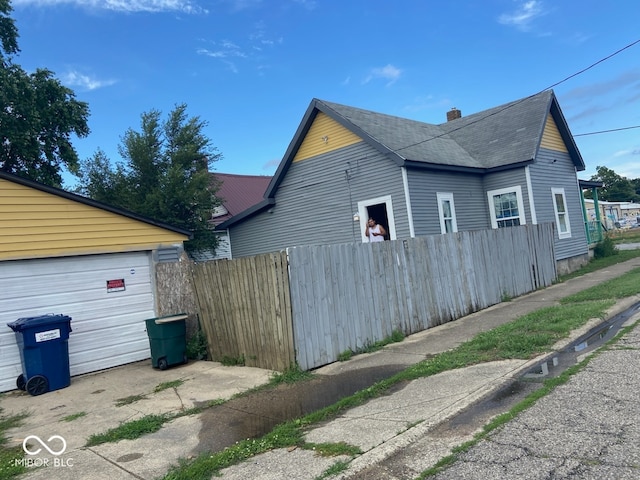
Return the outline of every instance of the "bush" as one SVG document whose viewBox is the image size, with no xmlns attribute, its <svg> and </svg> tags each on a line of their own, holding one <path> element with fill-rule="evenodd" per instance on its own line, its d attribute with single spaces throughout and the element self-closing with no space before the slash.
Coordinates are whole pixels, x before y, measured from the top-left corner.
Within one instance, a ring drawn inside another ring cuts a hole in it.
<svg viewBox="0 0 640 480">
<path fill-rule="evenodd" d="M 613 241 L 609 236 L 605 236 L 605 238 L 596 244 L 594 248 L 594 258 L 597 259 L 607 257 L 618 254 L 618 250 Z"/>
<path fill-rule="evenodd" d="M 208 346 L 206 337 L 200 328 L 188 339 L 186 346 L 186 354 L 189 359 L 198 360 L 206 360 L 208 355 Z"/>
</svg>

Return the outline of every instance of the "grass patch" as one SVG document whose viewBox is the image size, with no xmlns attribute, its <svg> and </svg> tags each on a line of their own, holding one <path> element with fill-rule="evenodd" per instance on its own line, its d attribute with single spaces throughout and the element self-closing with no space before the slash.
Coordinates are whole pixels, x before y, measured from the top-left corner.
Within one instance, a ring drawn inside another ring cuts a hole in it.
<svg viewBox="0 0 640 480">
<path fill-rule="evenodd" d="M 592 300 L 615 299 L 619 299 L 640 294 L 640 268 L 636 268 L 619 277 L 608 281 L 564 298 L 563 298 L 560 303 L 580 302 L 584 302 Z"/>
<path fill-rule="evenodd" d="M 147 434 L 158 431 L 166 421 L 172 418 L 165 415 L 147 415 L 139 419 L 124 423 L 117 427 L 110 429 L 104 433 L 91 435 L 88 440 L 85 446 L 88 447 L 110 442 L 116 442 L 125 439 L 135 439 Z"/>
<path fill-rule="evenodd" d="M 352 350 L 351 349 L 347 349 L 339 354 L 336 360 L 342 362 L 350 360 L 354 354 Z"/>
<path fill-rule="evenodd" d="M 86 416 L 86 412 L 82 411 L 83 412 L 79 412 L 63 417 L 61 420 L 61 421 L 70 422 L 79 418 Z"/>
<path fill-rule="evenodd" d="M 377 342 L 367 344 L 363 347 L 355 351 L 348 349 L 339 354 L 337 360 L 340 361 L 346 361 L 351 359 L 355 355 L 365 353 L 371 353 L 380 350 L 389 344 L 401 342 L 404 340 L 405 336 L 403 332 L 397 329 L 392 332 L 392 334 Z"/>
<path fill-rule="evenodd" d="M 353 456 L 359 455 L 363 453 L 360 448 L 343 442 L 338 442 L 336 443 L 323 443 L 319 444 L 313 443 L 304 443 L 302 446 L 303 449 L 315 451 L 319 456 L 328 457 L 344 455 Z"/>
<path fill-rule="evenodd" d="M 301 381 L 305 381 L 313 377 L 313 374 L 310 372 L 301 370 L 297 364 L 292 364 L 291 366 L 282 372 L 276 372 L 272 374 L 269 382 L 266 387 L 270 387 L 275 386 L 282 384 L 290 384 L 295 383 Z"/>
<path fill-rule="evenodd" d="M 164 390 L 171 388 L 176 388 L 183 384 L 185 382 L 182 380 L 176 380 L 172 381 L 166 382 L 161 383 L 154 388 L 154 393 L 157 393 Z"/>
<path fill-rule="evenodd" d="M 223 357 L 220 362 L 222 365 L 227 366 L 244 366 L 245 364 L 245 358 L 244 354 L 242 354 L 237 357 L 223 356 Z"/>
<path fill-rule="evenodd" d="M 344 471 L 348 468 L 348 462 L 344 461 L 338 461 L 328 468 L 319 476 L 314 480 L 323 480 L 330 477 L 334 476 Z"/>
<path fill-rule="evenodd" d="M 212 475 L 224 468 L 238 463 L 261 453 L 278 448 L 282 448 L 302 444 L 302 436 L 299 429 L 291 422 L 287 422 L 276 427 L 273 431 L 259 439 L 250 439 L 242 441 L 220 452 L 212 454 L 204 453 L 192 461 L 181 460 L 178 465 L 170 470 L 164 478 L 166 480 L 210 480 Z"/>
<path fill-rule="evenodd" d="M 557 281 L 560 283 L 604 268 L 636 258 L 640 257 L 640 249 L 636 250 L 619 250 L 616 255 L 614 255 L 597 259 L 592 259 L 588 264 L 576 271 L 566 275 L 560 276 Z"/>
<path fill-rule="evenodd" d="M 116 400 L 115 406 L 118 407 L 128 405 L 147 398 L 145 394 L 138 394 L 122 398 Z"/>
<path fill-rule="evenodd" d="M 629 229 L 627 230 L 617 230 L 608 232 L 607 236 L 608 236 L 612 239 L 614 243 L 618 244 L 623 243 L 640 243 L 640 229 Z"/>
<path fill-rule="evenodd" d="M 404 340 L 404 334 L 399 330 L 394 330 L 391 335 L 386 337 L 379 341 L 365 345 L 362 349 L 358 349 L 357 353 L 371 353 L 377 351 L 390 344 L 400 342 Z"/>
<path fill-rule="evenodd" d="M 7 447 L 8 440 L 6 436 L 6 431 L 12 428 L 18 427 L 22 425 L 24 419 L 28 417 L 27 413 L 6 416 L 0 407 L 0 480 L 10 479 L 18 476 L 27 471 L 26 467 L 15 463 L 15 461 L 24 458 L 24 452 L 21 446 Z"/>
</svg>

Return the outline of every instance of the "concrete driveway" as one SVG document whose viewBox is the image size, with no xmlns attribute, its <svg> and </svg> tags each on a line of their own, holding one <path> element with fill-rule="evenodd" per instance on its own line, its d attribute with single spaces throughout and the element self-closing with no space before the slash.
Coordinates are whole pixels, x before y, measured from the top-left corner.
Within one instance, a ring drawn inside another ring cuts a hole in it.
<svg viewBox="0 0 640 480">
<path fill-rule="evenodd" d="M 135 441 L 124 440 L 116 443 L 108 443 L 89 448 L 84 447 L 91 435 L 100 434 L 123 423 L 141 418 L 146 415 L 175 414 L 209 402 L 230 398 L 234 395 L 268 382 L 271 374 L 268 370 L 249 367 L 226 367 L 217 362 L 195 361 L 162 371 L 152 368 L 150 359 L 91 374 L 73 377 L 69 387 L 33 397 L 25 392 L 16 390 L 3 395 L 0 402 L 4 415 L 28 413 L 22 425 L 8 431 L 11 445 L 22 445 L 25 438 L 30 437 L 30 451 L 41 449 L 40 455 L 24 456 L 34 466 L 41 466 L 30 471 L 25 478 L 88 479 L 110 479 L 156 478 L 164 475 L 179 457 L 187 457 L 197 441 L 200 420 L 197 415 L 188 415 L 169 422 L 158 432 L 143 437 Z M 52 455 L 33 438 L 34 434 L 54 452 L 58 452 L 65 446 L 59 438 L 48 441 L 52 436 L 64 438 L 66 446 L 62 455 Z M 156 391 L 166 383 L 175 383 L 180 385 Z"/>
</svg>

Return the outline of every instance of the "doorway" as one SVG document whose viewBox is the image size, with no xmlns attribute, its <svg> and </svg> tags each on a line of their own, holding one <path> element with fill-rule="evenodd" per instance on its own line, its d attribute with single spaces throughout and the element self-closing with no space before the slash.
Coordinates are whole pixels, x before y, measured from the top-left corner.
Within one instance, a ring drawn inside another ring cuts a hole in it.
<svg viewBox="0 0 640 480">
<path fill-rule="evenodd" d="M 367 213 L 367 219 L 372 218 L 385 229 L 386 233 L 384 237 L 385 241 L 390 239 L 390 233 L 389 222 L 387 213 L 386 204 L 382 203 L 381 204 L 377 204 L 366 207 Z"/>
<path fill-rule="evenodd" d="M 378 223 L 383 226 L 386 231 L 385 240 L 392 240 L 396 239 L 396 235 L 391 196 L 386 196 L 358 202 L 358 209 L 360 217 L 362 239 L 363 243 L 369 240 L 364 236 L 364 232 L 368 218 L 373 218 Z"/>
</svg>

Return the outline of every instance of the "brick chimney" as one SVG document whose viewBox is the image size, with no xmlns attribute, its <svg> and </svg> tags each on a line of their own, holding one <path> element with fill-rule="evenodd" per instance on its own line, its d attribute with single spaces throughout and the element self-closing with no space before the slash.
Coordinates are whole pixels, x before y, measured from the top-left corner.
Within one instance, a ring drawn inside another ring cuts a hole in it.
<svg viewBox="0 0 640 480">
<path fill-rule="evenodd" d="M 447 121 L 450 121 L 461 118 L 461 111 L 454 107 L 449 111 L 447 113 Z"/>
</svg>

